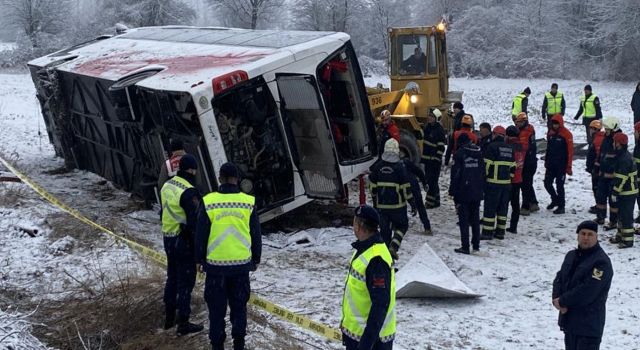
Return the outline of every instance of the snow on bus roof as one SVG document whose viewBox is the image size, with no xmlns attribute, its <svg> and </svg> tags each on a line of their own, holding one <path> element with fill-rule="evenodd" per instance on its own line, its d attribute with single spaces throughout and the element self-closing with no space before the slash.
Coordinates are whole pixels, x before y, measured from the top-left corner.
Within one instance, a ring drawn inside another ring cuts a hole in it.
<svg viewBox="0 0 640 350">
<path fill-rule="evenodd" d="M 208 28 L 168 26 L 169 27 L 147 27 L 132 29 L 123 35 L 92 42 L 65 50 L 31 61 L 30 65 L 41 66 L 68 57 L 74 58 L 56 68 L 60 70 L 115 81 L 139 72 L 150 70 L 159 70 L 157 74 L 144 80 L 139 85 L 153 88 L 180 91 L 188 90 L 192 85 L 239 69 L 244 70 L 252 77 L 262 74 L 269 66 L 286 64 L 295 60 L 295 55 L 308 49 L 330 43 L 334 46 L 348 40 L 349 36 L 343 33 L 329 32 L 254 30 L 207 27 Z"/>
</svg>

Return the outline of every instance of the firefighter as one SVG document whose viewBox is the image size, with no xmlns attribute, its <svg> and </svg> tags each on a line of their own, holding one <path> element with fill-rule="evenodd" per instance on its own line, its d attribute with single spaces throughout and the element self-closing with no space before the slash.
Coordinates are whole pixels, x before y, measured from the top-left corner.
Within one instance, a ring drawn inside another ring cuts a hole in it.
<svg viewBox="0 0 640 350">
<path fill-rule="evenodd" d="M 605 133 L 602 129 L 602 122 L 599 120 L 593 120 L 590 124 L 590 131 L 592 134 L 592 141 L 589 145 L 586 163 L 586 171 L 591 174 L 592 182 L 592 189 L 594 196 L 594 200 L 596 200 L 598 178 L 600 167 L 599 160 L 602 143 L 605 137 Z M 595 205 L 589 208 L 589 213 L 596 214 L 597 212 L 597 207 Z"/>
<path fill-rule="evenodd" d="M 514 158 L 516 165 L 516 169 L 511 182 L 510 200 L 511 208 L 511 214 L 509 226 L 505 231 L 516 234 L 520 215 L 520 195 L 522 180 L 522 172 L 524 164 L 525 153 L 519 139 L 519 129 L 513 125 L 506 128 L 507 143 L 513 147 L 514 153 Z"/>
<path fill-rule="evenodd" d="M 208 307 L 210 324 L 209 335 L 213 350 L 223 350 L 226 337 L 225 322 L 227 306 L 230 310 L 231 330 L 234 350 L 244 350 L 247 324 L 247 305 L 250 295 L 249 271 L 256 271 L 261 259 L 261 230 L 253 196 L 241 192 L 238 186 L 240 177 L 238 168 L 232 163 L 226 163 L 220 166 L 218 180 L 220 184 L 217 192 L 211 192 L 205 196 L 199 213 L 197 230 L 196 253 L 206 275 L 204 297 Z"/>
<path fill-rule="evenodd" d="M 455 252 L 463 254 L 470 254 L 469 233 L 469 227 L 471 226 L 472 235 L 471 242 L 472 248 L 474 253 L 479 252 L 480 244 L 480 226 L 479 209 L 483 194 L 484 182 L 484 163 L 482 153 L 479 147 L 471 142 L 467 135 L 463 134 L 458 139 L 460 146 L 459 150 L 454 154 L 454 162 L 451 171 L 451 177 L 449 189 L 449 195 L 453 196 L 459 221 L 459 225 L 461 236 L 461 247 L 454 249 Z"/>
<path fill-rule="evenodd" d="M 412 198 L 410 187 L 410 180 L 403 162 L 400 161 L 400 152 L 398 142 L 394 139 L 389 139 L 385 144 L 384 151 L 379 161 L 374 164 L 370 170 L 369 179 L 369 187 L 373 203 L 380 216 L 380 229 L 382 237 L 389 248 L 392 257 L 397 260 L 398 258 L 398 251 L 404 236 L 408 230 L 407 201 Z"/>
<path fill-rule="evenodd" d="M 596 192 L 596 198 L 597 216 L 595 220 L 598 224 L 603 225 L 607 212 L 607 201 L 609 204 L 609 209 L 610 219 L 608 224 L 603 227 L 606 231 L 617 227 L 618 210 L 615 202 L 612 201 L 611 194 L 616 152 L 615 153 L 613 137 L 620 132 L 618 120 L 614 117 L 606 117 L 602 123 L 605 129 L 605 137 L 602 143 L 600 151 L 599 162 L 600 167 Z"/>
<path fill-rule="evenodd" d="M 185 154 L 181 157 L 176 175 L 164 183 L 161 189 L 163 244 L 167 258 L 167 276 L 164 293 L 165 315 L 165 329 L 171 329 L 176 323 L 176 310 L 178 327 L 176 331 L 178 336 L 201 331 L 203 326 L 189 323 L 191 295 L 196 279 L 196 261 L 194 255 L 194 240 L 197 218 L 197 209 L 201 200 L 200 194 L 194 186 L 197 169 L 197 162 L 194 156 L 190 154 Z"/>
<path fill-rule="evenodd" d="M 184 145 L 181 140 L 173 139 L 170 144 L 170 157 L 165 162 L 161 168 L 160 173 L 158 179 L 158 189 L 161 189 L 165 182 L 170 178 L 177 175 L 179 168 L 179 163 L 181 158 L 186 152 L 184 149 Z"/>
<path fill-rule="evenodd" d="M 591 85 L 586 85 L 584 89 L 584 95 L 580 97 L 580 105 L 579 109 L 577 113 L 574 117 L 574 120 L 578 120 L 581 115 L 583 119 L 582 122 L 586 129 L 587 142 L 590 143 L 591 141 L 591 136 L 589 132 L 589 126 L 591 121 L 595 119 L 602 120 L 602 115 L 600 101 L 597 95 L 593 94 Z"/>
<path fill-rule="evenodd" d="M 485 171 L 484 202 L 484 208 L 481 239 L 486 240 L 490 240 L 494 238 L 500 239 L 504 239 L 510 195 L 511 181 L 515 174 L 516 165 L 512 146 L 505 143 L 506 131 L 503 127 L 498 125 L 493 128 L 493 138 L 484 155 Z"/>
<path fill-rule="evenodd" d="M 566 175 L 572 176 L 573 144 L 573 138 L 571 132 L 564 127 L 564 122 L 562 114 L 557 114 L 552 117 L 552 127 L 547 134 L 547 147 L 545 157 L 545 171 L 544 185 L 551 198 L 551 202 L 547 207 L 547 211 L 556 208 L 553 212 L 555 214 L 565 214 L 565 197 L 564 184 L 566 179 Z M 556 188 L 552 187 L 555 180 Z"/>
<path fill-rule="evenodd" d="M 349 271 L 347 275 L 342 304 L 342 317 L 340 326 L 343 336 L 343 344 L 349 350 L 371 349 L 376 350 L 392 350 L 396 328 L 395 297 L 395 274 L 391 255 L 380 234 L 377 230 L 379 221 L 378 213 L 371 207 L 365 205 L 356 208 L 353 223 L 353 230 L 357 241 L 351 244 L 355 251 L 351 258 Z"/>
<path fill-rule="evenodd" d="M 640 168 L 640 122 L 638 122 L 634 124 L 634 134 L 635 144 L 633 154 L 634 161 L 636 165 L 636 168 Z M 640 212 L 639 215 L 633 220 L 637 223 L 640 223 Z M 640 209 L 640 192 L 639 195 L 637 199 L 638 208 Z"/>
<path fill-rule="evenodd" d="M 612 201 L 617 204 L 619 220 L 618 230 L 616 235 L 610 239 L 610 243 L 618 243 L 618 248 L 628 248 L 633 246 L 634 240 L 633 212 L 638 194 L 637 169 L 633 158 L 627 149 L 628 145 L 628 138 L 626 134 L 622 133 L 618 133 L 613 137 L 616 156 L 613 183 L 613 188 Z"/>
<path fill-rule="evenodd" d="M 453 133 L 450 142 L 448 143 L 445 158 L 445 165 L 449 165 L 449 161 L 452 154 L 454 154 L 457 150 L 457 140 L 460 135 L 466 134 L 473 143 L 476 144 L 478 143 L 478 138 L 473 132 L 473 117 L 470 113 L 463 116 L 461 123 L 461 128 Z"/>
<path fill-rule="evenodd" d="M 491 126 L 488 122 L 484 122 L 479 125 L 479 132 L 480 136 L 479 145 L 483 153 L 485 153 L 484 152 L 491 141 L 492 139 L 492 135 Z"/>
<path fill-rule="evenodd" d="M 440 207 L 440 198 L 439 179 L 441 170 L 442 158 L 445 150 L 446 140 L 446 132 L 440 123 L 441 113 L 439 109 L 431 109 L 427 118 L 427 122 L 424 128 L 423 153 L 420 161 L 424 166 L 427 183 L 427 187 L 425 204 L 428 209 Z"/>
<path fill-rule="evenodd" d="M 519 135 L 521 144 L 525 153 L 525 161 L 523 166 L 522 199 L 521 215 L 527 216 L 531 213 L 539 210 L 538 202 L 533 184 L 535 175 L 537 168 L 537 148 L 534 128 L 528 121 L 528 115 L 522 111 L 516 118 L 516 125 L 520 131 Z"/>
<path fill-rule="evenodd" d="M 515 123 L 517 116 L 521 113 L 528 113 L 527 108 L 528 110 L 528 98 L 531 94 L 531 89 L 527 86 L 523 91 L 514 97 L 512 104 L 512 118 Z"/>
<path fill-rule="evenodd" d="M 386 141 L 392 138 L 399 142 L 400 142 L 400 130 L 392 119 L 391 114 L 388 110 L 383 110 L 381 113 L 381 122 L 379 127 L 377 131 L 379 143 L 379 152 L 381 152 L 384 148 Z"/>
<path fill-rule="evenodd" d="M 566 105 L 564 97 L 562 92 L 558 91 L 558 83 L 552 83 L 550 91 L 546 92 L 545 96 L 541 110 L 543 120 L 547 120 L 547 126 L 550 130 L 552 127 L 552 117 L 557 114 L 561 114 L 564 118 L 565 113 Z"/>
</svg>

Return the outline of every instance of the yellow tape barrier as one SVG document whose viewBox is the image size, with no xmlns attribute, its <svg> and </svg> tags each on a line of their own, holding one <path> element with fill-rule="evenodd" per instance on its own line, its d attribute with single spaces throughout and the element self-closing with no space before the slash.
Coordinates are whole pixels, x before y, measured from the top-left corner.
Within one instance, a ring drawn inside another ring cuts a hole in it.
<svg viewBox="0 0 640 350">
<path fill-rule="evenodd" d="M 26 184 L 30 187 L 42 197 L 54 205 L 81 221 L 103 232 L 124 243 L 134 250 L 162 266 L 167 267 L 166 255 L 148 247 L 117 234 L 103 226 L 91 220 L 76 210 L 70 207 L 55 197 L 14 167 L 2 157 L 0 157 L 0 162 Z M 314 321 L 302 315 L 295 313 L 256 295 L 252 292 L 249 303 L 283 320 L 310 331 L 330 340 L 339 342 L 342 338 L 341 331 L 335 328 Z"/>
</svg>

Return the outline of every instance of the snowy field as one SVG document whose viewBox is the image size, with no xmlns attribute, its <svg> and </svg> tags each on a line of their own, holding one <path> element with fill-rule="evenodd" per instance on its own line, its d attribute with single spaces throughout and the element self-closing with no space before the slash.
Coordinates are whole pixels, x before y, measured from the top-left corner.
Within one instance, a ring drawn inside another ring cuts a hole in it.
<svg viewBox="0 0 640 350">
<path fill-rule="evenodd" d="M 576 246 L 575 226 L 581 221 L 593 217 L 586 211 L 593 203 L 588 175 L 584 170 L 584 158 L 574 162 L 574 176 L 567 180 L 567 215 L 556 216 L 545 210 L 520 219 L 518 235 L 509 234 L 502 242 L 480 243 L 487 256 L 465 256 L 452 252 L 460 244 L 452 202 L 446 197 L 448 168 L 442 177 L 443 206 L 429 212 L 436 235 L 428 237 L 419 234 L 420 226 L 418 218 L 410 218 L 411 226 L 400 251 L 399 269 L 426 241 L 461 281 L 483 297 L 474 300 L 422 299 L 402 299 L 398 301 L 398 332 L 396 344 L 405 349 L 563 349 L 563 335 L 556 325 L 557 313 L 551 304 L 551 284 L 566 252 Z M 4 310 L 16 295 L 42 301 L 61 299 L 74 285 L 74 279 L 91 281 L 99 269 L 108 281 L 122 273 L 144 275 L 156 269 L 123 246 L 63 215 L 55 208 L 43 202 L 23 184 L 0 183 L 0 340 L 8 329 L 3 320 L 14 320 L 27 310 Z M 49 145 L 30 77 L 26 75 L 0 74 L 0 151 L 46 188 L 83 213 L 158 249 L 162 248 L 158 220 L 151 211 L 130 211 L 128 195 L 115 189 L 95 175 L 77 171 L 60 174 L 51 171 L 63 166 Z M 337 326 L 340 320 L 340 306 L 344 280 L 353 238 L 350 227 L 305 230 L 310 242 L 302 244 L 291 243 L 291 234 L 277 233 L 265 236 L 263 262 L 253 277 L 252 290 L 261 296 L 329 325 Z M 607 320 L 602 349 L 638 349 L 640 330 L 637 326 L 640 313 L 639 248 L 620 250 L 603 241 L 602 246 L 611 256 L 615 273 L 609 297 Z M 476 116 L 476 121 L 509 124 L 511 98 L 527 85 L 533 90 L 531 106 L 533 123 L 541 138 L 539 114 L 543 94 L 552 80 L 452 79 L 451 90 L 464 90 L 465 110 Z M 630 133 L 632 117 L 629 104 L 635 83 L 593 83 L 594 92 L 600 96 L 604 114 L 619 116 L 625 132 Z M 268 316 L 269 326 L 285 327 L 288 335 L 300 341 L 287 349 L 340 349 L 339 344 L 327 342 Z M 282 334 L 251 321 L 248 342 L 252 349 L 279 349 L 269 344 Z M 578 107 L 578 97 L 585 83 L 580 81 L 557 81 L 567 98 L 568 115 L 573 116 Z M 537 196 L 543 208 L 550 200 L 542 187 L 543 165 L 540 161 L 536 180 Z M 576 140 L 584 140 L 583 127 L 570 125 Z M 367 78 L 367 84 L 386 83 L 383 79 Z M 203 323 L 207 313 L 198 312 L 193 317 Z M 38 229 L 37 237 L 30 237 L 24 230 Z M 351 191 L 351 205 L 357 202 L 357 191 Z M 205 333 L 199 335 L 202 344 L 206 344 Z M 42 348 L 34 343 L 31 348 Z M 37 322 L 37 313 L 31 318 Z"/>
</svg>

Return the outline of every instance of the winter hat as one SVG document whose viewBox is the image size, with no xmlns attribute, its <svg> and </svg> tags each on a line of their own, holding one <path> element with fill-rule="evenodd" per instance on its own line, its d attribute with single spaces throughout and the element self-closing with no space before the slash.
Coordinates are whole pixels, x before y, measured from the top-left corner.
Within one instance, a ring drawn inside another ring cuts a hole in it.
<svg viewBox="0 0 640 350">
<path fill-rule="evenodd" d="M 362 219 L 378 225 L 380 220 L 378 212 L 373 207 L 366 205 L 361 205 L 355 209 L 355 216 Z"/>
<path fill-rule="evenodd" d="M 576 233 L 578 233 L 581 231 L 579 230 L 585 229 L 593 231 L 597 233 L 598 231 L 598 224 L 595 222 L 591 220 L 587 220 L 582 222 L 577 226 Z"/>
<path fill-rule="evenodd" d="M 528 87 L 526 87 L 523 92 L 526 94 L 531 94 L 531 89 Z"/>
<path fill-rule="evenodd" d="M 592 91 L 592 88 L 590 84 L 587 84 L 584 88 L 584 90 L 588 91 Z"/>
<path fill-rule="evenodd" d="M 617 133 L 613 136 L 614 143 L 615 142 L 622 145 L 628 145 L 628 136 L 625 134 L 621 132 Z"/>
<path fill-rule="evenodd" d="M 456 109 L 456 108 L 461 110 L 464 109 L 464 105 L 460 102 L 456 102 L 453 104 L 453 108 Z"/>
<path fill-rule="evenodd" d="M 198 168 L 198 164 L 196 159 L 193 155 L 189 154 L 186 154 L 181 157 L 179 164 L 179 168 L 181 171 L 185 171 L 191 169 L 196 169 Z"/>
<path fill-rule="evenodd" d="M 179 150 L 183 150 L 184 149 L 184 145 L 182 141 L 177 139 L 173 139 L 170 143 L 170 152 L 174 152 Z"/>
<path fill-rule="evenodd" d="M 640 132 L 640 122 L 638 122 L 634 124 L 634 131 L 636 131 Z"/>
<path fill-rule="evenodd" d="M 384 149 L 381 159 L 388 162 L 395 163 L 397 162 L 401 159 L 399 158 L 400 152 L 399 145 L 397 141 L 395 139 L 391 138 L 385 142 Z"/>
<path fill-rule="evenodd" d="M 510 137 L 518 137 L 519 135 L 519 130 L 516 126 L 512 125 L 506 128 L 506 135 Z"/>
<path fill-rule="evenodd" d="M 238 169 L 235 164 L 231 163 L 232 162 L 228 162 L 223 164 L 220 168 L 219 172 L 219 176 L 223 178 L 239 178 L 239 173 Z"/>
</svg>

